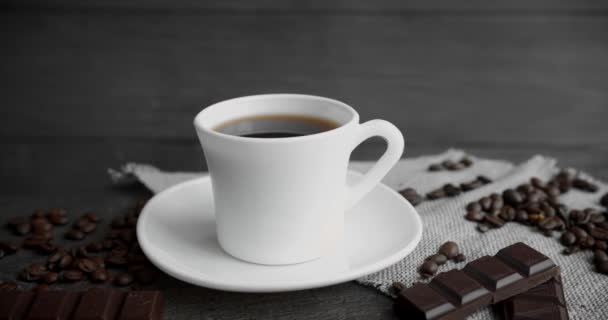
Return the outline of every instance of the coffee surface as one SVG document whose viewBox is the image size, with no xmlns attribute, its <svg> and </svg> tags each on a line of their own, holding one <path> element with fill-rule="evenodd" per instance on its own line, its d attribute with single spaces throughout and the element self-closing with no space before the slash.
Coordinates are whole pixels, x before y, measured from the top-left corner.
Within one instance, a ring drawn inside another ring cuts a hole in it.
<svg viewBox="0 0 608 320">
<path fill-rule="evenodd" d="M 284 138 L 302 136 L 320 133 L 334 129 L 340 126 L 335 122 L 327 119 L 316 117 L 301 115 L 293 115 L 275 114 L 273 115 L 264 115 L 240 118 L 226 122 L 214 128 L 215 131 L 226 134 L 245 137 L 260 138 Z"/>
</svg>

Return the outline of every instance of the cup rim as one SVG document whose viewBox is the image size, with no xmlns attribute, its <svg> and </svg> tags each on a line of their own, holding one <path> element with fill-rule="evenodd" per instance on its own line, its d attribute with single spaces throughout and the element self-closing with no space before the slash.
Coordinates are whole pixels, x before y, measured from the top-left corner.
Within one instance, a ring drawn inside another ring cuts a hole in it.
<svg viewBox="0 0 608 320">
<path fill-rule="evenodd" d="M 332 136 L 338 134 L 354 123 L 359 123 L 359 115 L 351 106 L 341 101 L 334 99 L 320 96 L 304 94 L 278 93 L 280 94 L 261 94 L 238 97 L 220 101 L 212 104 L 201 110 L 194 118 L 193 122 L 196 129 L 216 137 L 231 140 L 245 142 L 274 143 L 302 141 Z M 206 114 L 223 105 L 238 102 L 245 100 L 250 100 L 278 99 L 281 98 L 286 98 L 307 99 L 315 101 L 319 101 L 328 102 L 349 112 L 351 116 L 349 120 L 341 124 L 336 128 L 318 133 L 301 136 L 277 138 L 266 138 L 244 137 L 222 133 L 203 125 L 203 119 Z"/>
</svg>

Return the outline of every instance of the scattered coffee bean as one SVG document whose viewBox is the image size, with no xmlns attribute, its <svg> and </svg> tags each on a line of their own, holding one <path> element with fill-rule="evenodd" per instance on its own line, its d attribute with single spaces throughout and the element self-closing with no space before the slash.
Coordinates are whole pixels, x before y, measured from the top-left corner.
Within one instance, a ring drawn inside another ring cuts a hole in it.
<svg viewBox="0 0 608 320">
<path fill-rule="evenodd" d="M 428 171 L 434 172 L 436 171 L 440 171 L 444 168 L 439 164 L 432 164 L 428 167 Z"/>
<path fill-rule="evenodd" d="M 413 206 L 415 206 L 419 204 L 423 201 L 423 197 L 419 194 L 418 194 L 416 190 L 412 188 L 406 188 L 398 192 L 402 195 L 402 196 L 408 200 Z"/>
<path fill-rule="evenodd" d="M 505 223 L 505 221 L 496 216 L 489 215 L 485 215 L 487 216 L 484 216 L 484 222 L 488 225 L 493 228 L 498 228 L 502 227 Z"/>
<path fill-rule="evenodd" d="M 604 274 L 608 274 L 608 262 L 601 262 L 596 264 L 596 270 L 600 273 Z"/>
<path fill-rule="evenodd" d="M 426 194 L 426 198 L 430 200 L 434 200 L 446 197 L 446 194 L 444 190 L 442 189 L 436 189 L 438 190 L 434 190 Z"/>
<path fill-rule="evenodd" d="M 37 247 L 37 251 L 44 254 L 49 254 L 53 252 L 57 249 L 57 245 L 51 242 L 48 242 L 41 244 Z"/>
<path fill-rule="evenodd" d="M 119 286 L 126 286 L 132 283 L 133 282 L 133 278 L 130 274 L 126 273 L 119 273 L 115 278 L 113 283 Z"/>
<path fill-rule="evenodd" d="M 83 274 L 81 271 L 77 270 L 67 270 L 62 273 L 62 280 L 66 282 L 77 282 L 82 280 L 83 278 Z"/>
<path fill-rule="evenodd" d="M 59 274 L 51 271 L 51 272 L 46 273 L 42 278 L 41 280 L 45 283 L 47 284 L 51 284 L 57 282 L 59 277 Z"/>
<path fill-rule="evenodd" d="M 458 245 L 455 242 L 449 241 L 441 245 L 441 246 L 438 251 L 441 254 L 445 256 L 450 260 L 454 258 L 460 253 Z"/>
<path fill-rule="evenodd" d="M 587 237 L 579 243 L 580 247 L 584 249 L 590 249 L 594 247 L 595 245 L 595 239 L 592 237 Z"/>
<path fill-rule="evenodd" d="M 427 259 L 425 260 L 430 260 L 434 262 L 438 265 L 442 265 L 446 263 L 448 259 L 447 258 L 444 254 L 438 253 L 425 258 Z"/>
<path fill-rule="evenodd" d="M 76 229 L 72 229 L 65 233 L 65 238 L 71 240 L 82 240 L 85 236 L 85 234 L 81 231 Z"/>
<path fill-rule="evenodd" d="M 589 231 L 589 235 L 593 237 L 598 240 L 601 240 L 608 241 L 608 229 L 598 228 L 593 228 L 593 229 Z"/>
<path fill-rule="evenodd" d="M 484 219 L 484 215 L 479 211 L 468 211 L 466 215 L 465 216 L 466 219 L 470 221 L 474 221 L 478 222 L 483 220 Z"/>
<path fill-rule="evenodd" d="M 577 178 L 572 181 L 572 186 L 577 189 L 587 192 L 593 193 L 598 191 L 598 186 L 586 180 L 584 180 L 580 178 Z"/>
<path fill-rule="evenodd" d="M 96 223 L 100 221 L 102 221 L 101 220 L 98 215 L 94 212 L 88 212 L 84 214 L 83 217 L 87 219 L 91 222 Z"/>
<path fill-rule="evenodd" d="M 595 249 L 600 250 L 607 251 L 608 249 L 608 242 L 607 242 L 603 240 L 597 240 L 595 244 Z"/>
<path fill-rule="evenodd" d="M 466 260 L 466 256 L 463 254 L 462 253 L 458 254 L 455 258 L 454 256 L 454 262 L 458 263 L 463 262 Z"/>
<path fill-rule="evenodd" d="M 608 260 L 608 255 L 605 251 L 599 250 L 595 250 L 594 255 L 594 262 L 596 263 L 607 262 Z"/>
<path fill-rule="evenodd" d="M 508 205 L 505 205 L 501 210 L 499 214 L 499 216 L 502 220 L 507 221 L 511 221 L 515 220 L 516 216 L 516 212 L 514 208 Z"/>
<path fill-rule="evenodd" d="M 0 282 L 0 290 L 17 290 L 18 288 L 18 286 L 16 282 L 8 281 L 10 282 Z"/>
<path fill-rule="evenodd" d="M 14 243 L 6 241 L 0 241 L 0 249 L 7 255 L 15 254 L 18 251 L 19 247 L 20 246 L 15 243 Z"/>
<path fill-rule="evenodd" d="M 425 260 L 419 269 L 420 274 L 424 277 L 429 277 L 433 275 L 437 272 L 438 266 L 435 262 L 430 260 Z"/>
<path fill-rule="evenodd" d="M 504 191 L 503 192 L 502 197 L 506 203 L 515 207 L 522 203 L 523 202 L 523 198 L 521 194 L 517 191 L 512 189 L 508 189 Z"/>
<path fill-rule="evenodd" d="M 488 211 L 491 209 L 492 203 L 492 199 L 491 199 L 488 197 L 484 197 L 480 199 L 479 202 L 481 206 L 484 211 Z"/>
<path fill-rule="evenodd" d="M 600 204 L 606 208 L 608 208 L 608 192 L 604 194 L 600 199 Z"/>
<path fill-rule="evenodd" d="M 67 254 L 66 254 L 61 257 L 61 258 L 57 263 L 57 267 L 61 269 L 65 269 L 70 266 L 73 262 L 74 261 L 71 255 Z"/>
<path fill-rule="evenodd" d="M 92 282 L 98 283 L 102 283 L 108 281 L 109 277 L 109 276 L 106 270 L 104 269 L 97 269 L 93 273 L 92 272 L 90 277 Z"/>
<path fill-rule="evenodd" d="M 570 246 L 576 243 L 577 239 L 577 238 L 574 233 L 573 233 L 569 231 L 562 233 L 562 234 L 560 238 L 560 242 L 565 246 Z"/>
<path fill-rule="evenodd" d="M 489 178 L 483 175 L 479 175 L 478 177 L 477 175 L 477 180 L 484 184 L 487 184 L 492 183 L 492 180 Z"/>
<path fill-rule="evenodd" d="M 457 187 L 455 185 L 451 184 L 448 183 L 443 186 L 443 189 L 447 197 L 453 197 L 459 195 L 461 192 L 461 190 Z"/>
<path fill-rule="evenodd" d="M 97 264 L 91 260 L 86 258 L 82 258 L 77 260 L 77 266 L 79 270 L 85 273 L 89 273 L 94 272 L 97 268 Z"/>
<path fill-rule="evenodd" d="M 58 211 L 52 211 L 48 213 L 47 212 L 46 218 L 51 224 L 56 225 L 63 225 L 67 224 L 69 220 L 68 219 L 64 212 Z"/>
<path fill-rule="evenodd" d="M 107 257 L 105 261 L 108 265 L 113 266 L 123 266 L 127 264 L 127 258 L 124 257 L 126 256 L 115 255 L 111 255 Z"/>
</svg>

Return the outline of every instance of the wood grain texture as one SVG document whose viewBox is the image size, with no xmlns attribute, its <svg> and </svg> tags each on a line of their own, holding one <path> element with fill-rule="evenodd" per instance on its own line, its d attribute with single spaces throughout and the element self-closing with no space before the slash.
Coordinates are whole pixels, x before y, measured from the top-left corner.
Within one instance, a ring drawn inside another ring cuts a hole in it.
<svg viewBox="0 0 608 320">
<path fill-rule="evenodd" d="M 105 171 L 129 161 L 152 163 L 166 170 L 205 170 L 205 164 L 190 121 L 201 108 L 217 101 L 241 95 L 272 92 L 298 92 L 330 96 L 347 102 L 360 111 L 362 119 L 383 118 L 395 123 L 406 134 L 406 157 L 439 152 L 454 146 L 480 156 L 522 161 L 537 153 L 556 157 L 563 166 L 574 166 L 608 181 L 608 11 L 604 1 L 359 1 L 255 1 L 129 0 L 121 1 L 28 0 L 3 2 L 0 6 L 0 74 L 2 103 L 0 107 L 0 181 L 0 219 L 39 207 L 66 206 L 73 215 L 92 208 L 108 219 L 135 198 L 150 196 L 143 188 L 111 186 Z M 159 283 L 168 296 L 166 319 L 393 319 L 390 300 L 373 290 L 349 283 L 321 289 L 282 294 L 237 294 L 199 288 L 166 277 Z M 33 256 L 0 259 L 0 280 L 9 279 Z M 372 140 L 356 150 L 352 159 L 373 160 L 382 152 L 382 144 Z M 1 229 L 0 238 L 11 237 Z"/>
</svg>

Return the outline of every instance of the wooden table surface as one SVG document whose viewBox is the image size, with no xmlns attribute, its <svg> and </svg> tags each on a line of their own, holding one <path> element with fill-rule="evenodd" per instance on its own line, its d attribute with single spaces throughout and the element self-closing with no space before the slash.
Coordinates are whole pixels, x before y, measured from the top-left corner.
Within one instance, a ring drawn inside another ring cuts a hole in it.
<svg viewBox="0 0 608 320">
<path fill-rule="evenodd" d="M 139 187 L 112 187 L 105 171 L 129 161 L 152 163 L 166 170 L 205 170 L 205 165 L 191 122 L 201 107 L 226 98 L 259 93 L 291 92 L 315 94 L 341 99 L 355 107 L 364 119 L 383 118 L 395 123 L 406 134 L 406 157 L 438 152 L 456 146 L 476 155 L 520 161 L 538 153 L 556 157 L 562 165 L 580 168 L 602 179 L 608 179 L 608 7 L 597 1 L 391 1 L 256 1 L 132 0 L 124 1 L 28 0 L 0 5 L 1 75 L 0 135 L 3 150 L 0 159 L 0 218 L 29 212 L 38 207 L 67 207 L 74 216 L 88 208 L 109 217 L 148 192 Z M 159 284 L 168 296 L 166 319 L 392 319 L 390 300 L 369 288 L 349 283 L 313 290 L 281 294 L 240 294 L 198 288 L 165 276 Z M 0 279 L 12 279 L 29 255 L 0 259 Z M 383 146 L 373 141 L 356 149 L 353 159 L 375 159 Z"/>
</svg>

